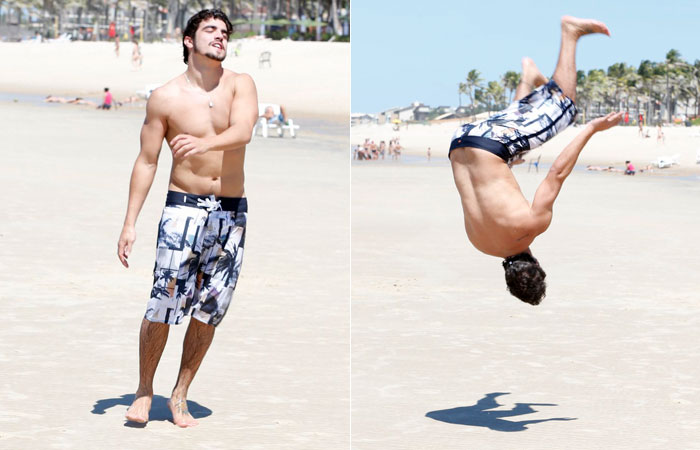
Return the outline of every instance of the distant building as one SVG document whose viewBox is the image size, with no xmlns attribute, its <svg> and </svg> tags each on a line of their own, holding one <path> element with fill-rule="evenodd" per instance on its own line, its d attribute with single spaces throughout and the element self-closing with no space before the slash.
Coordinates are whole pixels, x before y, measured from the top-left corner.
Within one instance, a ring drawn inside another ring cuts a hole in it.
<svg viewBox="0 0 700 450">
<path fill-rule="evenodd" d="M 457 108 L 450 106 L 444 105 L 433 108 L 420 102 L 416 101 L 405 107 L 395 107 L 387 109 L 376 114 L 376 123 L 381 124 L 396 122 L 438 120 L 466 117 L 469 109 L 465 106 Z"/>
<path fill-rule="evenodd" d="M 434 112 L 435 112 L 440 115 L 448 113 L 456 111 L 454 110 L 456 109 L 450 106 L 439 106 L 435 108 L 434 107 Z"/>
<path fill-rule="evenodd" d="M 459 106 L 455 111 L 456 114 L 461 117 L 469 115 L 469 109 L 465 106 Z"/>
<path fill-rule="evenodd" d="M 468 116 L 468 108 L 464 106 L 459 106 L 461 107 L 455 108 L 447 107 L 447 110 L 440 110 L 445 112 L 437 116 L 432 120 L 447 120 L 454 119 L 463 118 Z M 440 107 L 436 109 L 444 108 L 445 107 Z"/>
<path fill-rule="evenodd" d="M 383 111 L 377 114 L 377 123 L 380 124 L 391 123 L 392 119 L 393 116 L 396 111 L 401 109 L 397 107 L 393 107 Z"/>
<path fill-rule="evenodd" d="M 411 105 L 412 106 L 404 107 L 394 111 L 392 115 L 392 120 L 398 120 L 402 122 L 406 121 L 410 121 L 414 120 L 414 112 L 415 106 Z"/>
<path fill-rule="evenodd" d="M 427 120 L 433 114 L 433 109 L 426 105 L 420 104 L 413 109 L 413 120 L 418 121 L 423 121 Z"/>
<path fill-rule="evenodd" d="M 361 113 L 351 113 L 351 126 L 359 125 L 361 124 L 376 123 L 377 119 L 375 115 L 371 114 Z"/>
</svg>

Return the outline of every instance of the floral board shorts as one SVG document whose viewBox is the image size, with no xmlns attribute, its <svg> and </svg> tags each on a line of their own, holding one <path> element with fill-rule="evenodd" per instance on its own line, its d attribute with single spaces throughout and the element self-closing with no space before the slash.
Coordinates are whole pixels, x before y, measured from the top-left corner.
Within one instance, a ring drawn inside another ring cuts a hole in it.
<svg viewBox="0 0 700 450">
<path fill-rule="evenodd" d="M 453 136 L 448 155 L 456 148 L 471 147 L 483 149 L 495 154 L 508 163 L 523 156 L 529 151 L 541 145 L 569 126 L 574 122 L 577 112 L 574 102 L 566 96 L 554 80 L 537 88 L 527 96 L 510 104 L 507 108 L 482 121 L 466 124 L 457 129 Z"/>
<path fill-rule="evenodd" d="M 216 326 L 221 322 L 230 304 L 242 265 L 247 215 L 247 199 L 198 195 L 169 191 L 159 226 L 153 285 L 145 316 L 148 321 L 178 325 L 187 314 L 204 323 Z"/>
</svg>

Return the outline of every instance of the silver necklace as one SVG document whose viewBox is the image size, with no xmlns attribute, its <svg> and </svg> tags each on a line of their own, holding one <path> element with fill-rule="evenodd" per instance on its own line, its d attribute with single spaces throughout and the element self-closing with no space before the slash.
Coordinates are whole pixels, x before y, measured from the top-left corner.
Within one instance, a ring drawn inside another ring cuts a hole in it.
<svg viewBox="0 0 700 450">
<path fill-rule="evenodd" d="M 209 103 L 209 108 L 213 108 L 213 103 L 209 94 L 204 91 L 205 95 L 208 97 Z M 193 84 L 188 77 L 186 73 L 184 74 L 187 81 L 190 85 L 190 86 L 194 88 L 194 86 Z"/>
</svg>

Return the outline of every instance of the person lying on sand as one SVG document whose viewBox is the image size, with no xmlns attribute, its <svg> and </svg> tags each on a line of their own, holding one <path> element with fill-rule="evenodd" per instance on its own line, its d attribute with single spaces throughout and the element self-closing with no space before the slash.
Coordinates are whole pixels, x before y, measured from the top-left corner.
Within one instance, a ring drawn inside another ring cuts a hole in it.
<svg viewBox="0 0 700 450">
<path fill-rule="evenodd" d="M 531 305 L 538 305 L 546 294 L 545 273 L 530 250 L 530 245 L 538 235 L 546 231 L 552 221 L 552 208 L 564 181 L 571 172 L 584 146 L 595 133 L 611 128 L 621 121 L 622 112 L 612 113 L 588 123 L 555 160 L 548 174 L 537 190 L 531 205 L 525 198 L 509 167 L 509 162 L 521 159 L 526 152 L 541 145 L 573 123 L 577 113 L 575 103 L 577 75 L 575 61 L 576 44 L 583 35 L 595 33 L 610 35 L 608 28 L 600 21 L 564 16 L 561 20 L 561 43 L 559 57 L 552 79 L 548 81 L 539 71 L 531 59 L 522 58 L 523 73 L 514 100 L 509 107 L 485 120 L 463 125 L 454 134 L 448 155 L 450 159 L 455 183 L 461 199 L 467 236 L 476 249 L 489 255 L 505 258 L 503 262 L 507 287 L 511 294 Z"/>
<path fill-rule="evenodd" d="M 89 100 L 86 100 L 81 97 L 76 97 L 73 99 L 68 99 L 63 97 L 59 97 L 51 95 L 49 95 L 42 101 L 52 103 L 73 104 L 93 106 L 97 106 L 97 103 Z"/>
</svg>

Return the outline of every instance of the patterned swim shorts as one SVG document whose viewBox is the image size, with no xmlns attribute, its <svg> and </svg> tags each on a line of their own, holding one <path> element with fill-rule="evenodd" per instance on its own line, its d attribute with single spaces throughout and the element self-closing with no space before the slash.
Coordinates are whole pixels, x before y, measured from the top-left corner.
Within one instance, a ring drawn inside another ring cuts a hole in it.
<svg viewBox="0 0 700 450">
<path fill-rule="evenodd" d="M 482 121 L 463 125 L 453 135 L 448 156 L 455 148 L 472 147 L 483 149 L 495 154 L 508 163 L 547 141 L 574 122 L 577 112 L 574 102 L 564 94 L 553 79 L 539 87 L 527 96 L 510 104 L 507 108 Z"/>
<path fill-rule="evenodd" d="M 216 326 L 220 323 L 230 304 L 241 268 L 244 246 L 247 215 L 247 199 L 208 196 L 169 191 L 159 227 L 153 285 L 145 316 L 146 320 L 178 325 L 187 314 L 202 322 Z"/>
</svg>

